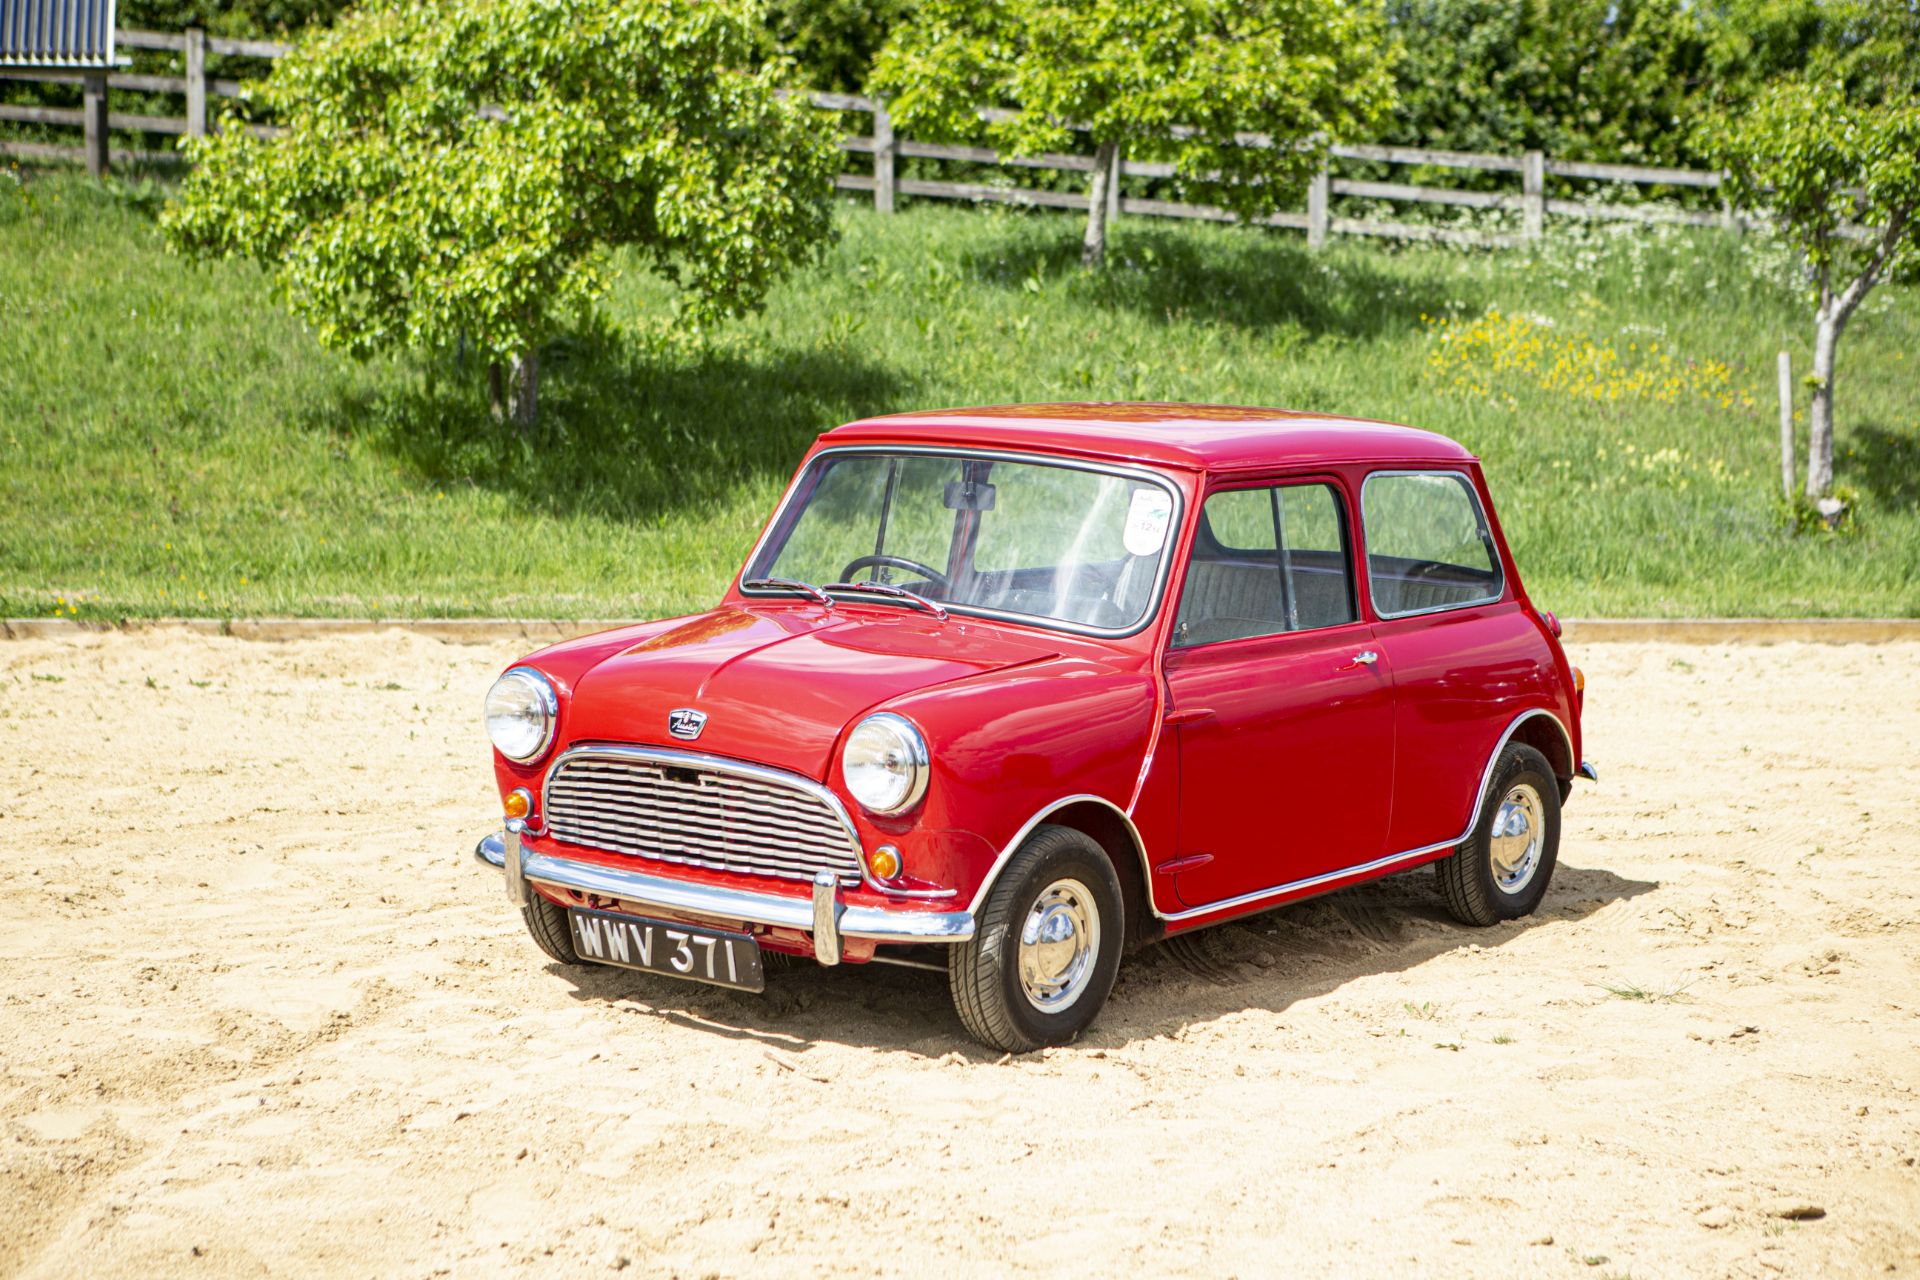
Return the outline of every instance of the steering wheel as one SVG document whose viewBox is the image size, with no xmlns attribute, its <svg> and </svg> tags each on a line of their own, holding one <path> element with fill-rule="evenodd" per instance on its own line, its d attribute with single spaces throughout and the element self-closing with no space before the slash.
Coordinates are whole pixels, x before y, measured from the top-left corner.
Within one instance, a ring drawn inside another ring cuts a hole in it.
<svg viewBox="0 0 1920 1280">
<path fill-rule="evenodd" d="M 863 568 L 881 566 L 898 568 L 912 572 L 941 588 L 943 592 L 951 594 L 952 584 L 947 575 L 921 562 L 894 555 L 874 554 L 858 557 L 847 564 L 841 572 L 839 581 L 853 581 L 856 573 Z"/>
</svg>

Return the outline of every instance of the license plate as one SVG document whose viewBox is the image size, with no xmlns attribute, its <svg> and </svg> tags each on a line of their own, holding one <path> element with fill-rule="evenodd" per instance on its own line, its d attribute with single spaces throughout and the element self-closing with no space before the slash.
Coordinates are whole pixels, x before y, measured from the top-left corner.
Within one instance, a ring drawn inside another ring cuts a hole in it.
<svg viewBox="0 0 1920 1280">
<path fill-rule="evenodd" d="M 575 953 L 581 960 L 688 979 L 753 992 L 764 991 L 765 981 L 758 943 L 750 936 L 605 912 L 571 908 L 568 913 Z"/>
</svg>

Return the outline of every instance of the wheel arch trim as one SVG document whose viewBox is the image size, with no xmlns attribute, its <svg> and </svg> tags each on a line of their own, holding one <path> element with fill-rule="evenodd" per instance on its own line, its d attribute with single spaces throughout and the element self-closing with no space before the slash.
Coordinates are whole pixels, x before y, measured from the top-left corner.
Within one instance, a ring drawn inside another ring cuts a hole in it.
<svg viewBox="0 0 1920 1280">
<path fill-rule="evenodd" d="M 1495 768 L 1501 755 L 1521 726 L 1536 717 L 1545 717 L 1559 730 L 1566 749 L 1566 757 L 1570 762 L 1574 760 L 1571 736 L 1566 727 L 1552 711 L 1536 707 L 1521 713 L 1511 721 L 1495 745 L 1484 767 L 1474 803 L 1468 815 L 1467 825 L 1461 836 L 1450 843 L 1456 845 L 1471 836 L 1481 810 L 1485 803 Z"/>
<path fill-rule="evenodd" d="M 1109 799 L 1089 793 L 1079 793 L 1054 800 L 1033 814 L 1000 850 L 966 909 L 976 918 L 1005 867 L 1034 830 L 1059 811 L 1078 804 L 1089 803 L 1108 810 L 1119 819 L 1138 858 L 1149 909 L 1155 917 L 1162 915 L 1153 901 L 1151 871 L 1144 841 L 1130 815 Z"/>
<path fill-rule="evenodd" d="M 1555 762 L 1549 758 L 1549 765 L 1555 767 L 1557 777 L 1570 778 L 1577 775 L 1582 763 L 1575 754 L 1571 735 L 1567 727 L 1556 714 L 1546 708 L 1534 708 L 1516 717 L 1496 748 L 1493 759 L 1497 757 L 1521 726 L 1536 717 L 1546 718 L 1559 732 L 1559 739 L 1564 749 L 1563 756 L 1567 771 L 1564 775 L 1559 773 Z M 1483 780 L 1481 801 L 1484 800 L 1485 778 Z M 1475 813 L 1479 810 L 1476 804 Z"/>
</svg>

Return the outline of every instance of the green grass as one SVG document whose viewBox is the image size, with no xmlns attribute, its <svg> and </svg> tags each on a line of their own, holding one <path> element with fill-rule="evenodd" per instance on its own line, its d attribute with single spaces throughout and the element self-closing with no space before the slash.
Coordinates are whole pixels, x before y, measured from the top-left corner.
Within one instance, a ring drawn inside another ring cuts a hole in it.
<svg viewBox="0 0 1920 1280">
<path fill-rule="evenodd" d="M 46 177 L 22 189 L 0 179 L 0 615 L 382 615 L 651 616 L 702 608 L 723 589 L 811 437 L 850 417 L 920 407 L 1021 400 L 1149 398 L 1251 403 L 1385 417 L 1450 433 L 1483 455 L 1509 537 L 1535 600 L 1569 615 L 1920 615 L 1920 288 L 1883 287 L 1842 344 L 1840 480 L 1862 495 L 1856 537 L 1788 536 L 1779 513 L 1772 355 L 1784 345 L 1805 370 L 1810 320 L 1783 256 L 1765 241 L 1706 232 L 1557 233 L 1538 253 L 1476 254 L 1341 241 L 1319 256 L 1288 234 L 1122 219 L 1104 276 L 1079 270 L 1073 217 L 945 207 L 881 218 L 849 204 L 828 261 L 778 290 L 764 314 L 698 340 L 676 330 L 664 286 L 629 271 L 603 305 L 546 353 L 542 424 L 527 440 L 487 421 L 477 368 L 410 355 L 363 365 L 322 352 L 274 301 L 261 273 L 239 264 L 197 268 L 163 254 L 153 222 L 157 191 Z M 1597 403 L 1477 358 L 1436 373 L 1435 318 L 1469 321 L 1491 309 L 1532 319 L 1497 338 L 1509 356 L 1531 341 L 1625 364 L 1587 381 L 1620 399 Z M 1631 372 L 1654 342 L 1677 363 L 1723 362 L 1727 408 L 1690 393 L 1671 405 L 1636 391 Z"/>
<path fill-rule="evenodd" d="M 1613 997 L 1629 1001 L 1640 1001 L 1650 1003 L 1673 1003 L 1683 999 L 1692 983 L 1688 981 L 1664 987 L 1647 987 L 1632 983 L 1622 984 L 1597 984 Z"/>
</svg>

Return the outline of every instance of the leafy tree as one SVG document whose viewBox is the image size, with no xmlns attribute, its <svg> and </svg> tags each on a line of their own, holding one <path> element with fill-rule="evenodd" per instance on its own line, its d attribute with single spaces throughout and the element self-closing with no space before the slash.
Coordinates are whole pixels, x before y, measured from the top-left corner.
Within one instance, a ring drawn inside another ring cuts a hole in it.
<svg viewBox="0 0 1920 1280">
<path fill-rule="evenodd" d="M 1533 148 L 1566 158 L 1629 162 L 1683 162 L 1686 135 L 1673 126 L 1682 115 L 1705 55 L 1705 34 L 1691 0 L 1387 0 L 1390 28 L 1406 50 L 1398 72 L 1398 102 L 1382 139 L 1417 146 L 1510 154 Z"/>
<path fill-rule="evenodd" d="M 1870 105 L 1853 99 L 1833 80 L 1789 79 L 1774 85 L 1745 107 L 1708 116 L 1698 130 L 1698 143 L 1713 161 L 1730 172 L 1732 197 L 1744 208 L 1768 211 L 1804 259 L 1815 297 L 1815 334 L 1806 495 L 1814 499 L 1827 493 L 1833 483 L 1833 412 L 1836 348 L 1845 327 L 1871 288 L 1920 252 L 1920 101 L 1910 97 Z M 1860 239 L 1848 234 L 1851 224 L 1864 229 Z"/>
<path fill-rule="evenodd" d="M 1381 138 L 1411 145 L 1508 154 L 1535 148 L 1563 158 L 1693 165 L 1704 161 L 1689 130 L 1676 125 L 1712 107 L 1751 100 L 1781 76 L 1811 74 L 1840 78 L 1856 99 L 1872 102 L 1920 90 L 1920 4 L 1913 0 L 1385 0 L 1390 30 L 1406 51 L 1397 73 L 1397 104 Z"/>
<path fill-rule="evenodd" d="M 173 32 L 196 26 L 216 35 L 234 38 L 280 37 L 297 34 L 310 25 L 330 23 L 349 7 L 350 0 L 121 0 L 117 7 L 117 24 L 124 28 Z"/>
<path fill-rule="evenodd" d="M 888 100 L 897 127 L 928 138 L 976 139 L 1018 156 L 1071 150 L 1082 125 L 1095 146 L 1083 262 L 1097 266 L 1104 256 L 1108 186 L 1117 154 L 1173 163 L 1175 185 L 1187 196 L 1221 204 L 1244 218 L 1265 212 L 1294 197 L 1319 166 L 1327 136 L 1351 136 L 1367 127 L 1391 104 L 1391 58 L 1378 11 L 1366 0 L 923 0 L 913 20 L 898 28 L 877 60 L 869 91 Z M 1233 145 L 1240 131 L 1265 132 L 1274 145 L 1258 148 Z M 982 105 L 1003 109 L 987 122 L 976 113 Z"/>
<path fill-rule="evenodd" d="M 822 90 L 857 91 L 867 82 L 875 57 L 892 30 L 912 13 L 916 0 L 768 0 L 766 21 L 771 47 L 794 62 L 800 86 Z"/>
<path fill-rule="evenodd" d="M 737 0 L 470 0 L 447 6 L 378 0 L 307 36 L 260 91 L 286 130 L 265 140 L 236 125 L 187 144 L 196 166 L 162 220 L 171 247 L 200 256 L 251 256 L 266 265 L 293 309 L 326 345 L 362 355 L 394 347 L 448 348 L 465 341 L 488 360 L 494 410 L 528 426 L 537 413 L 538 348 L 562 316 L 603 292 L 610 251 L 625 246 L 682 287 L 682 308 L 695 323 L 757 307 L 770 285 L 829 240 L 832 180 L 841 163 L 830 119 L 774 92 L 791 74 L 781 62 L 748 70 L 759 36 L 756 11 Z"/>
<path fill-rule="evenodd" d="M 1774 81 L 1789 75 L 1808 75 L 1839 79 L 1854 99 L 1872 103 L 1920 93 L 1920 4 L 1912 0 L 1709 0 L 1700 10 L 1708 45 L 1702 90 L 1720 104 L 1751 100 Z"/>
</svg>

